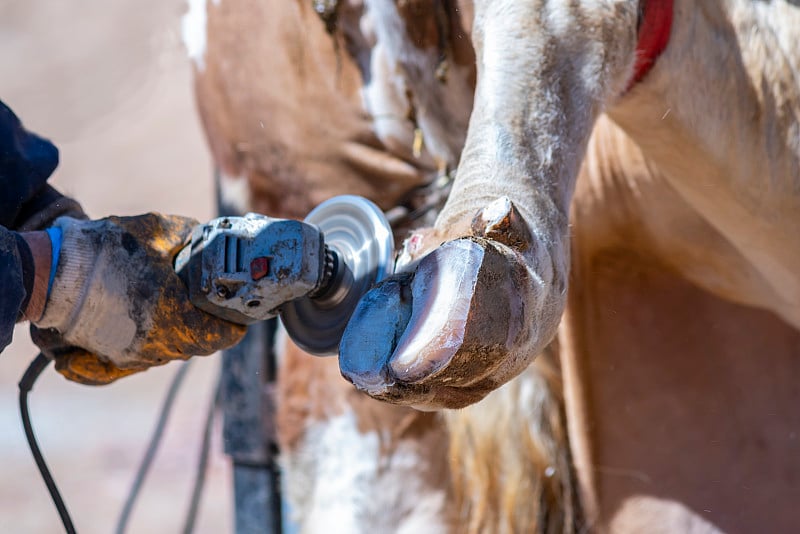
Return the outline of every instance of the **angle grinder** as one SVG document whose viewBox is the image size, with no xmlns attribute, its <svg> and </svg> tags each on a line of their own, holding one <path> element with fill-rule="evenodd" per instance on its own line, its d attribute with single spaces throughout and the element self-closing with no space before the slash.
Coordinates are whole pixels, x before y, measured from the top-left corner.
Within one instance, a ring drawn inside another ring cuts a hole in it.
<svg viewBox="0 0 800 534">
<path fill-rule="evenodd" d="M 286 330 L 295 343 L 307 352 L 317 355 L 332 355 L 337 353 L 340 339 L 350 317 L 361 297 L 376 283 L 391 273 L 394 253 L 392 232 L 383 212 L 373 203 L 362 197 L 346 195 L 333 198 L 319 205 L 302 221 L 274 218 L 252 213 L 239 217 L 221 217 L 194 228 L 190 243 L 180 251 L 175 260 L 175 269 L 188 288 L 192 303 L 207 312 L 237 324 L 250 324 L 280 315 Z"/>
</svg>

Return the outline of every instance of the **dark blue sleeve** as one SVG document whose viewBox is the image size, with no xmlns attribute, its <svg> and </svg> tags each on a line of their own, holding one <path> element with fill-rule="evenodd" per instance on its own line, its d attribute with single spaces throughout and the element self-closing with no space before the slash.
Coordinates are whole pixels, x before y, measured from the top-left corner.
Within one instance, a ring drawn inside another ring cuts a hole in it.
<svg viewBox="0 0 800 534">
<path fill-rule="evenodd" d="M 52 201 L 53 194 L 58 194 L 45 183 L 58 164 L 58 150 L 51 142 L 26 130 L 17 117 L 5 104 L 0 101 L 0 225 L 13 229 L 16 223 L 25 212 L 35 211 L 41 204 Z"/>
<path fill-rule="evenodd" d="M 14 328 L 21 307 L 26 296 L 26 292 L 23 281 L 23 274 L 22 261 L 18 248 L 16 234 L 0 226 L 0 285 L 1 289 L 0 294 L 0 352 L 11 342 Z"/>
<path fill-rule="evenodd" d="M 11 342 L 14 326 L 25 303 L 32 274 L 32 261 L 29 250 L 19 236 L 6 228 L 15 228 L 18 224 L 61 197 L 59 193 L 45 183 L 58 164 L 58 150 L 51 142 L 26 130 L 16 115 L 0 100 L 0 352 Z"/>
</svg>

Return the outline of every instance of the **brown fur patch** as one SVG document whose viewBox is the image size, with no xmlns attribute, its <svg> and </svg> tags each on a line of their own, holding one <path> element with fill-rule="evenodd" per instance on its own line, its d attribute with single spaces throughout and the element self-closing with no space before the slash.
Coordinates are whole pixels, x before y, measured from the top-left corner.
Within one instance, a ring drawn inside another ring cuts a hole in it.
<svg viewBox="0 0 800 534">
<path fill-rule="evenodd" d="M 441 35 L 441 30 L 437 22 L 438 0 L 397 0 L 397 6 L 398 12 L 405 22 L 406 31 L 411 42 L 420 49 L 433 48 L 438 47 L 445 36 Z"/>
</svg>

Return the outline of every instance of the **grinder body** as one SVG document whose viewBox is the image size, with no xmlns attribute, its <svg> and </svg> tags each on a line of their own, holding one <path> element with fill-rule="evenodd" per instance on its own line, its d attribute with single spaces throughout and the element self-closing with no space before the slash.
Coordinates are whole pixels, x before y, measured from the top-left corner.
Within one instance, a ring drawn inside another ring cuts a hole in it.
<svg viewBox="0 0 800 534">
<path fill-rule="evenodd" d="M 186 285 L 193 304 L 211 314 L 238 324 L 250 324 L 280 315 L 289 335 L 304 350 L 317 355 L 335 355 L 344 329 L 358 301 L 375 283 L 391 273 L 394 253 L 392 232 L 381 210 L 371 202 L 361 197 L 346 195 L 331 199 L 319 205 L 302 221 L 279 219 L 251 213 L 241 217 L 221 217 L 195 228 L 190 243 L 176 255 L 175 269 Z"/>
<path fill-rule="evenodd" d="M 215 219 L 194 229 L 191 241 L 178 255 L 174 266 L 188 287 L 191 301 L 198 307 L 214 315 L 239 324 L 249 324 L 277 316 L 279 307 L 284 303 L 313 293 L 322 283 L 325 264 L 324 238 L 317 227 L 298 221 L 272 218 L 250 213 L 242 217 L 225 217 Z"/>
</svg>

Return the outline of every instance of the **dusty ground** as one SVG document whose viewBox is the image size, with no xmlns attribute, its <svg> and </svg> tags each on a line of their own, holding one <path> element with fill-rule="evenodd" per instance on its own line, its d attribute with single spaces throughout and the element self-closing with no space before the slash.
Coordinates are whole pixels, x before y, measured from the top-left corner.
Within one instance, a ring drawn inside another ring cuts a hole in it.
<svg viewBox="0 0 800 534">
<path fill-rule="evenodd" d="M 0 5 L 0 97 L 17 112 L 29 128 L 54 140 L 61 150 L 61 165 L 51 182 L 82 201 L 90 215 L 133 214 L 153 210 L 209 218 L 212 213 L 210 162 L 194 111 L 189 65 L 180 42 L 180 18 L 186 6 L 179 0 L 1 0 Z M 156 411 L 176 366 L 166 366 L 100 389 L 73 385 L 49 368 L 34 389 L 31 408 L 35 430 L 78 529 L 82 533 L 110 533 L 155 421 Z M 219 358 L 211 357 L 199 361 L 188 377 L 159 455 L 136 510 L 130 532 L 171 533 L 180 531 L 196 460 L 203 417 L 214 382 Z M 18 416 L 16 383 L 35 352 L 24 329 L 18 329 L 14 344 L 0 358 L 0 533 L 48 533 L 60 531 L 57 515 L 26 446 Z M 229 466 L 220 454 L 219 429 L 197 532 L 222 533 L 233 530 Z"/>
</svg>

